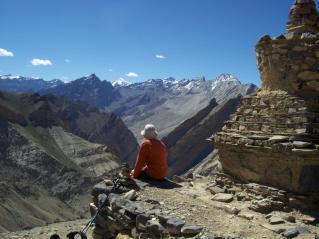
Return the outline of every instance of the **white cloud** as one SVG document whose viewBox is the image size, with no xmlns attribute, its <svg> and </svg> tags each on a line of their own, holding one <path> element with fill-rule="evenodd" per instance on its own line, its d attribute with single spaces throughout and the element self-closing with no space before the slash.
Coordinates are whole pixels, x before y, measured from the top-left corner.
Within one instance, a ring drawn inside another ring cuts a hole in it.
<svg viewBox="0 0 319 239">
<path fill-rule="evenodd" d="M 31 62 L 32 65 L 35 66 L 41 66 L 39 65 L 45 66 L 52 65 L 52 62 L 49 60 L 40 59 L 34 58 Z"/>
<path fill-rule="evenodd" d="M 1 48 L 0 49 L 0 56 L 5 57 L 12 57 L 15 55 L 13 53 L 5 49 Z"/>
<path fill-rule="evenodd" d="M 158 59 L 166 59 L 166 56 L 160 54 L 156 54 L 155 57 Z"/>
<path fill-rule="evenodd" d="M 138 77 L 138 74 L 133 72 L 130 72 L 125 75 L 128 77 L 134 77 L 134 78 Z"/>
<path fill-rule="evenodd" d="M 67 63 L 70 63 L 72 61 L 68 59 L 65 59 L 66 64 Z"/>
</svg>

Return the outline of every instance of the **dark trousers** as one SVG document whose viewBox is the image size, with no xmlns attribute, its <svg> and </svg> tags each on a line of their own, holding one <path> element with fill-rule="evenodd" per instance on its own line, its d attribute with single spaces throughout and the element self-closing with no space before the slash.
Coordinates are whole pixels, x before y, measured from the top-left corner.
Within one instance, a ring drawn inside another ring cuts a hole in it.
<svg viewBox="0 0 319 239">
<path fill-rule="evenodd" d="M 145 170 L 143 170 L 138 177 L 138 179 L 142 180 L 153 181 L 165 181 L 165 179 L 155 179 L 151 177 L 147 174 Z"/>
</svg>

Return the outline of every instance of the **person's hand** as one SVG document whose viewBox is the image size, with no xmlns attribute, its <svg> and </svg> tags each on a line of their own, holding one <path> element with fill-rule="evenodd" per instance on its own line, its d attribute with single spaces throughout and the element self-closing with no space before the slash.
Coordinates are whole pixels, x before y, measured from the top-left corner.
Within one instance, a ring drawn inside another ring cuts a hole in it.
<svg viewBox="0 0 319 239">
<path fill-rule="evenodd" d="M 130 174 L 131 176 L 132 178 L 134 174 L 134 169 L 133 169 Z"/>
</svg>

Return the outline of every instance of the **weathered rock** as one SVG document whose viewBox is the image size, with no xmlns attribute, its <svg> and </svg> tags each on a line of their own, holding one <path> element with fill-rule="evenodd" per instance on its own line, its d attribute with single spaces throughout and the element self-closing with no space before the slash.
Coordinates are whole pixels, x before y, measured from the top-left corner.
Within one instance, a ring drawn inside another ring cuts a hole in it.
<svg viewBox="0 0 319 239">
<path fill-rule="evenodd" d="M 113 184 L 112 180 L 108 179 L 105 179 L 103 180 L 106 186 L 113 186 Z"/>
<path fill-rule="evenodd" d="M 211 186 L 206 189 L 213 194 L 221 193 L 225 193 L 227 191 L 225 189 L 217 186 Z"/>
<path fill-rule="evenodd" d="M 273 201 L 269 199 L 262 199 L 264 200 L 254 201 L 253 201 L 249 208 L 250 209 L 257 212 L 265 213 L 269 213 L 276 210 L 282 210 L 284 206 L 284 203 L 279 201 Z"/>
<path fill-rule="evenodd" d="M 270 217 L 269 222 L 269 223 L 273 225 L 280 224 L 286 223 L 285 222 L 282 218 L 274 216 L 272 217 Z"/>
<path fill-rule="evenodd" d="M 181 230 L 182 235 L 187 237 L 194 236 L 200 233 L 203 229 L 203 227 L 202 226 L 198 226 L 194 225 L 192 226 L 184 226 Z"/>
<path fill-rule="evenodd" d="M 212 200 L 220 202 L 230 203 L 229 202 L 233 201 L 233 195 L 231 194 L 222 193 L 219 193 L 215 194 L 212 198 Z"/>
<path fill-rule="evenodd" d="M 149 220 L 146 224 L 146 232 L 150 234 L 156 238 L 166 238 L 168 235 L 168 231 L 158 222 L 153 220 Z"/>
<path fill-rule="evenodd" d="M 301 221 L 307 224 L 313 224 L 317 222 L 317 218 L 307 215 L 305 215 L 301 217 Z"/>
<path fill-rule="evenodd" d="M 287 238 L 293 238 L 298 236 L 299 235 L 299 231 L 296 229 L 287 229 L 289 230 L 285 230 L 282 234 L 282 236 L 286 237 Z"/>
<path fill-rule="evenodd" d="M 267 229 L 279 234 L 287 230 L 294 230 L 296 227 L 283 224 L 275 225 L 265 224 L 261 224 L 261 226 Z"/>
<path fill-rule="evenodd" d="M 126 199 L 134 201 L 137 197 L 137 193 L 136 190 L 132 189 L 132 190 L 128 192 L 123 195 L 123 198 Z"/>
<path fill-rule="evenodd" d="M 294 223 L 296 222 L 296 218 L 294 216 L 290 215 L 285 215 L 287 216 L 283 216 L 283 219 L 289 222 Z"/>
<path fill-rule="evenodd" d="M 215 208 L 222 210 L 230 214 L 235 215 L 239 214 L 239 213 L 241 210 L 237 208 L 230 205 L 214 205 Z"/>
<path fill-rule="evenodd" d="M 253 220 L 254 219 L 254 215 L 249 213 L 240 213 L 238 216 L 245 219 L 249 220 Z"/>
<path fill-rule="evenodd" d="M 298 149 L 302 149 L 312 147 L 314 146 L 313 143 L 309 142 L 298 141 L 294 141 L 293 144 L 294 147 Z"/>
<path fill-rule="evenodd" d="M 246 194 L 242 192 L 237 194 L 236 195 L 236 199 L 239 201 L 243 201 L 247 198 L 247 194 Z"/>
<path fill-rule="evenodd" d="M 121 198 L 119 198 L 119 199 L 112 202 L 111 203 L 111 207 L 113 211 L 119 211 L 120 209 L 124 209 L 128 214 L 130 216 L 134 218 L 138 215 L 141 214 L 145 213 L 144 209 L 139 206 L 135 203 L 129 200 Z"/>
<path fill-rule="evenodd" d="M 146 225 L 147 223 L 151 218 L 149 214 L 139 214 L 138 216 L 137 214 L 136 221 L 136 228 L 139 230 L 144 230 L 145 232 L 146 228 Z"/>
<path fill-rule="evenodd" d="M 181 234 L 181 230 L 184 225 L 185 225 L 185 221 L 182 220 L 178 218 L 172 218 L 168 219 L 166 223 L 166 227 L 168 231 L 171 235 L 177 236 Z"/>
<path fill-rule="evenodd" d="M 166 224 L 167 222 L 170 218 L 167 216 L 162 215 L 158 215 L 158 219 L 161 224 L 165 227 L 166 227 Z"/>
</svg>

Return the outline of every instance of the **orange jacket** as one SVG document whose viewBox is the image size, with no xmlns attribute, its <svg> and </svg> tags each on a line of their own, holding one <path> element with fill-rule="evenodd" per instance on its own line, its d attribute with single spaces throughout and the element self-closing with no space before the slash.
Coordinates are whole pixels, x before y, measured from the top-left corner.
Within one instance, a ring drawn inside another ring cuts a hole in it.
<svg viewBox="0 0 319 239">
<path fill-rule="evenodd" d="M 138 177 L 143 170 L 145 170 L 146 174 L 151 177 L 155 179 L 164 179 L 167 175 L 168 168 L 167 163 L 167 152 L 165 144 L 159 140 L 155 139 L 147 140 L 144 140 L 140 148 L 134 170 L 132 175 L 134 178 Z"/>
</svg>

